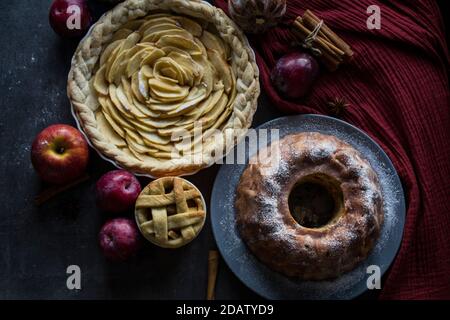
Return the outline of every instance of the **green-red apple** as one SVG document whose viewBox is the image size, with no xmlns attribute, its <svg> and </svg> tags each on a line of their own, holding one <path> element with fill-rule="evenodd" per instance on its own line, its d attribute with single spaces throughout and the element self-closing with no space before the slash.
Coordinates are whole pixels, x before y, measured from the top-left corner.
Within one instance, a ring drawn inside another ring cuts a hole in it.
<svg viewBox="0 0 450 320">
<path fill-rule="evenodd" d="M 32 164 L 39 175 L 44 181 L 55 184 L 64 184 L 70 182 L 79 177 L 84 173 L 88 162 L 89 155 L 89 151 L 87 143 L 81 132 L 71 126 L 62 124 L 56 124 L 48 127 L 39 133 L 32 144 L 31 155 Z"/>
</svg>

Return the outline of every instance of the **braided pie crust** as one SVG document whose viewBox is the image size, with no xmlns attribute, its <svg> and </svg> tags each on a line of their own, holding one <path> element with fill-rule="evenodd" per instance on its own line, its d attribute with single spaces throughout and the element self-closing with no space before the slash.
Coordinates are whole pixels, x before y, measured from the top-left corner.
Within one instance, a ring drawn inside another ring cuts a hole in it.
<svg viewBox="0 0 450 320">
<path fill-rule="evenodd" d="M 252 51 L 244 35 L 230 19 L 219 9 L 203 2 L 182 0 L 129 0 L 120 4 L 100 18 L 86 38 L 82 40 L 74 55 L 68 79 L 68 95 L 79 123 L 91 143 L 102 155 L 128 170 L 156 177 L 191 174 L 212 164 L 217 157 L 217 150 L 224 156 L 244 136 L 252 121 L 259 94 L 259 74 Z M 192 142 L 183 148 L 174 156 L 173 151 L 177 142 L 173 135 L 179 129 L 193 136 Z M 197 138 L 193 134 L 194 122 L 202 125 L 202 130 Z M 193 148 L 201 143 L 201 149 Z"/>
</svg>

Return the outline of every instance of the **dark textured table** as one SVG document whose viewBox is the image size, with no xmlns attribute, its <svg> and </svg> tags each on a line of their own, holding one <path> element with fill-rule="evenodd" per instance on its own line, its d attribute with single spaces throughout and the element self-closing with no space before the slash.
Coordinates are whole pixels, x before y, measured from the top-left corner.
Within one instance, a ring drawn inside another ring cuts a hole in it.
<svg viewBox="0 0 450 320">
<path fill-rule="evenodd" d="M 72 55 L 79 41 L 61 39 L 53 33 L 48 23 L 48 10 L 51 1 L 14 0 L 0 2 L 0 48 L 1 52 L 0 77 L 0 109 L 2 113 L 0 120 L 0 166 L 1 170 L 0 191 L 0 299 L 21 299 L 25 298 L 44 299 L 204 299 L 206 294 L 208 250 L 216 248 L 209 220 L 197 239 L 185 247 L 175 250 L 165 250 L 146 243 L 136 258 L 126 263 L 114 264 L 105 260 L 99 250 L 97 239 L 99 229 L 108 216 L 98 211 L 95 206 L 93 188 L 96 180 L 104 173 L 114 168 L 92 151 L 89 168 L 90 180 L 62 194 L 38 207 L 33 204 L 34 197 L 44 188 L 31 166 L 30 157 L 30 146 L 35 135 L 50 124 L 59 123 L 75 124 L 70 112 L 70 106 L 66 94 L 66 81 Z M 233 275 L 224 262 L 220 261 L 216 292 L 217 299 L 229 299 L 258 298 Z M 214 179 L 218 169 L 216 165 L 188 178 L 201 189 L 208 204 Z M 280 115 L 262 93 L 253 123 L 254 127 Z M 80 265 L 82 290 L 68 290 L 66 286 L 66 268 L 70 265 Z M 108 7 L 91 0 L 90 5 L 98 17 Z M 374 297 L 374 292 L 365 294 L 362 298 Z M 141 179 L 142 185 L 148 184 L 149 179 Z M 132 211 L 123 215 L 132 217 Z"/>
</svg>

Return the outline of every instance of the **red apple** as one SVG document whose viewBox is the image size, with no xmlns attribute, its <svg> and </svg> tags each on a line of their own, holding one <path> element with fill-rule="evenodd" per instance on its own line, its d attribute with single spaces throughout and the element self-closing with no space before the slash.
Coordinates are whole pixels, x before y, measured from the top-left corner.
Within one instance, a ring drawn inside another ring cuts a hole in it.
<svg viewBox="0 0 450 320">
<path fill-rule="evenodd" d="M 140 237 L 139 232 L 135 223 L 133 220 L 125 218 L 115 218 L 106 222 L 101 229 L 99 235 L 99 241 L 100 247 L 105 257 L 113 261 L 124 261 L 135 255 L 139 248 L 140 244 Z"/>
<path fill-rule="evenodd" d="M 62 124 L 56 124 L 48 127 L 39 133 L 36 137 L 32 145 L 31 152 L 31 160 L 34 167 L 41 178 L 45 181 L 56 184 L 65 184 L 77 178 L 83 174 L 87 166 L 89 155 L 89 151 L 87 143 L 80 131 L 71 126 Z"/>
<path fill-rule="evenodd" d="M 141 187 L 139 182 L 134 175 L 127 171 L 123 170 L 114 170 L 105 174 L 97 181 L 96 188 L 97 205 L 101 210 L 109 212 L 122 212 L 134 207 L 135 202 L 141 191 Z"/>
<path fill-rule="evenodd" d="M 86 0 L 54 0 L 50 8 L 49 17 L 49 21 L 51 26 L 56 33 L 63 37 L 79 37 L 85 34 L 89 28 L 92 22 L 92 19 Z"/>
<path fill-rule="evenodd" d="M 319 73 L 319 65 L 315 58 L 308 53 L 294 52 L 285 55 L 277 61 L 276 65 L 272 71 L 271 75 L 271 79 L 278 92 L 285 97 L 295 99 L 305 96 L 317 78 Z"/>
</svg>

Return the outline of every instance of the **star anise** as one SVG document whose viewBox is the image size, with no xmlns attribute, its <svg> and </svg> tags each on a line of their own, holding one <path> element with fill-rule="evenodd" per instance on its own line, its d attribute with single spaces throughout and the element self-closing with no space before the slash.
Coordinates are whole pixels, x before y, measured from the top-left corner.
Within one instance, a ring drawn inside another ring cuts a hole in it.
<svg viewBox="0 0 450 320">
<path fill-rule="evenodd" d="M 327 105 L 329 109 L 331 114 L 337 117 L 342 115 L 350 105 L 344 98 L 335 97 L 334 99 L 327 102 Z"/>
</svg>

